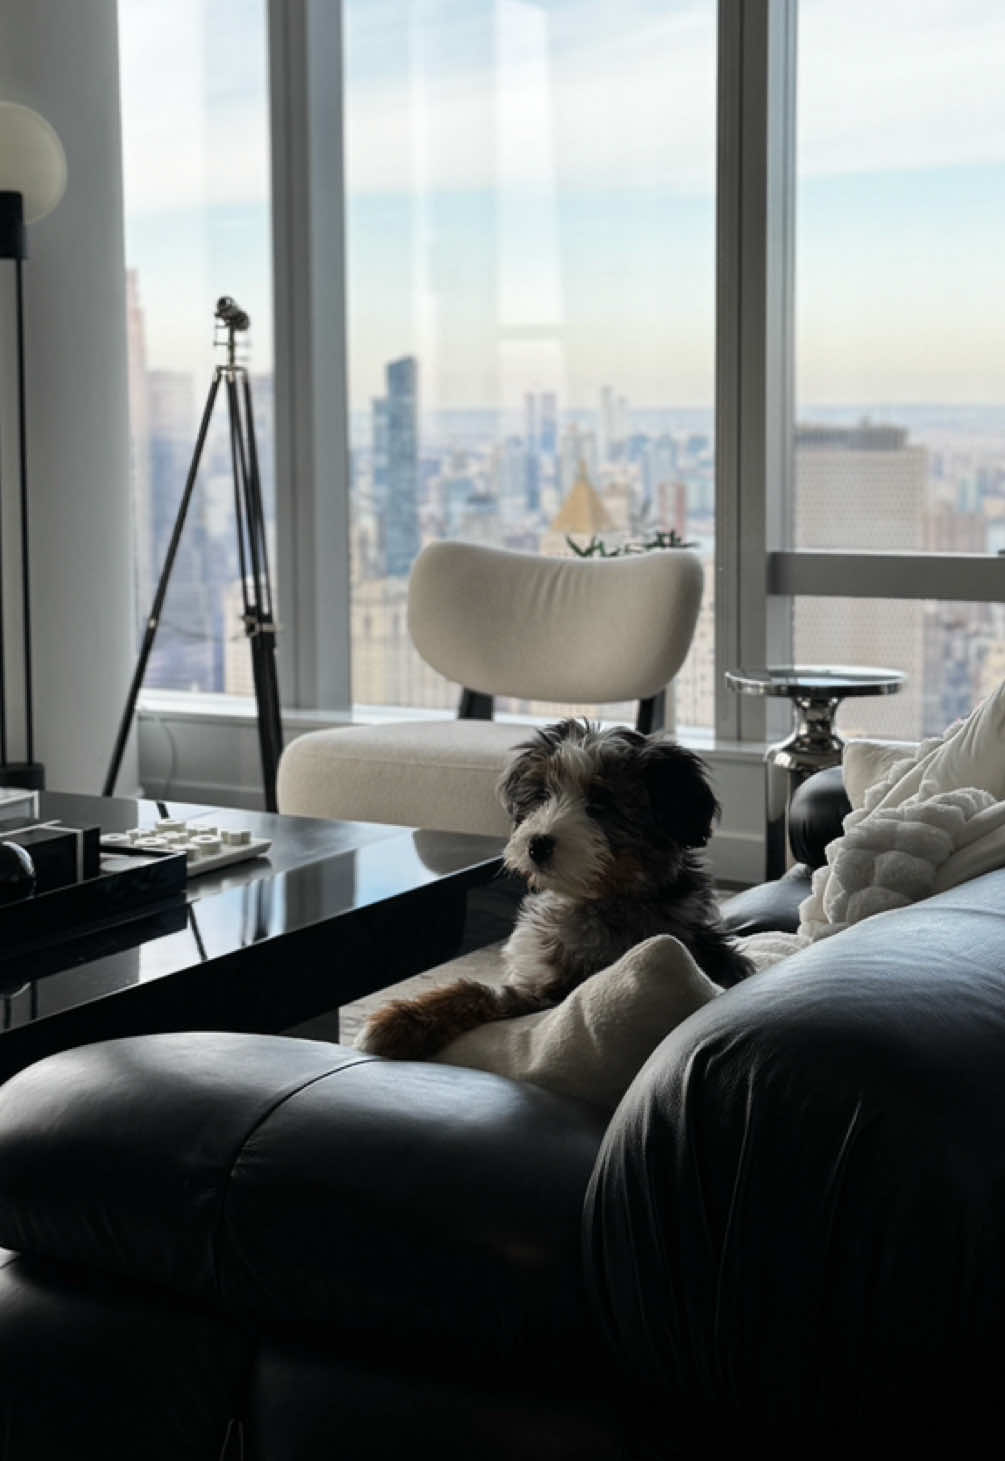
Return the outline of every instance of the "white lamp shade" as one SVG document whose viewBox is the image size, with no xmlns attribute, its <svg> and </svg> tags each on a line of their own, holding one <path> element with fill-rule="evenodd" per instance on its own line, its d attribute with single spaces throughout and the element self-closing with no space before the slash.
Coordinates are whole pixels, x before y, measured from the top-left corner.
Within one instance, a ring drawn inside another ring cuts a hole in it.
<svg viewBox="0 0 1005 1461">
<path fill-rule="evenodd" d="M 46 119 L 27 106 L 0 100 L 0 191 L 20 192 L 23 197 L 24 222 L 31 223 L 43 218 L 57 206 L 65 191 L 67 176 L 66 156 L 58 134 Z"/>
</svg>

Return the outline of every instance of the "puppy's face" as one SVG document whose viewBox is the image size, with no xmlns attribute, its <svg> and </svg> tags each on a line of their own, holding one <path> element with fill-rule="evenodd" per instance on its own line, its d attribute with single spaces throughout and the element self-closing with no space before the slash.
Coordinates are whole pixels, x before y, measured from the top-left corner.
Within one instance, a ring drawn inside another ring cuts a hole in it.
<svg viewBox="0 0 1005 1461">
<path fill-rule="evenodd" d="M 507 867 L 523 876 L 534 891 L 552 890 L 580 900 L 657 887 L 674 877 L 685 848 L 705 845 L 719 809 L 699 757 L 672 742 L 624 728 L 604 731 L 581 720 L 566 720 L 546 728 L 516 751 L 499 785 L 499 795 L 515 825 L 504 854 Z"/>
</svg>

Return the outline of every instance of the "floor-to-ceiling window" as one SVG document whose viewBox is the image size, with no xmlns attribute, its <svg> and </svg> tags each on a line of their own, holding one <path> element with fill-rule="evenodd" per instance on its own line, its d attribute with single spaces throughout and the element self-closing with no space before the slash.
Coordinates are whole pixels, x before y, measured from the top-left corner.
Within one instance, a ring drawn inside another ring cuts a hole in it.
<svg viewBox="0 0 1005 1461">
<path fill-rule="evenodd" d="M 138 637 L 145 624 L 180 502 L 201 416 L 220 351 L 214 347 L 214 313 L 218 297 L 231 294 L 250 317 L 250 330 L 239 333 L 240 357 L 250 372 L 267 517 L 273 519 L 272 258 L 269 175 L 269 122 L 265 0 L 120 0 L 119 16 L 126 241 L 132 484 L 136 554 L 136 613 Z M 226 406 L 219 397 L 145 681 L 151 689 L 252 694 L 250 655 L 241 617 L 242 604 Z"/>
<path fill-rule="evenodd" d="M 408 641 L 405 609 L 407 572 L 424 542 L 447 537 L 540 553 L 567 553 L 597 537 L 610 547 L 672 530 L 696 546 L 706 564 L 706 594 L 695 645 L 676 689 L 677 724 L 710 726 L 715 690 L 713 628 L 716 5 L 706 0 L 344 0 L 347 280 L 351 449 L 352 669 L 356 704 L 449 707 L 457 693 L 417 658 Z M 551 707 L 514 704 L 503 709 L 544 713 Z"/>
<path fill-rule="evenodd" d="M 995 559 L 1005 528 L 995 237 L 1002 168 L 996 66 L 1005 49 L 995 7 L 782 0 L 628 0 L 344 0 L 342 7 L 244 0 L 120 0 L 140 623 L 181 486 L 212 365 L 211 310 L 219 292 L 233 293 L 252 315 L 250 348 L 265 469 L 272 466 L 270 144 L 301 195 L 301 123 L 336 141 L 344 118 L 344 219 L 325 207 L 333 172 L 307 168 L 305 216 L 313 222 L 304 318 L 321 286 L 329 288 L 325 331 L 291 346 L 275 406 L 292 446 L 276 508 L 319 553 L 314 575 L 289 575 L 288 591 L 312 603 L 336 530 L 313 531 L 311 494 L 298 496 L 296 459 L 312 447 L 287 419 L 294 366 L 344 336 L 348 351 L 350 578 L 335 575 L 348 607 L 314 616 L 317 658 L 351 643 L 352 695 L 298 701 L 315 709 L 452 707 L 455 693 L 411 654 L 404 608 L 408 569 L 423 542 L 445 535 L 539 552 L 568 552 L 567 535 L 616 543 L 671 529 L 698 546 L 709 571 L 699 633 L 677 689 L 677 725 L 758 739 L 764 730 L 723 691 L 722 669 L 752 655 L 891 664 L 909 673 L 903 695 L 843 706 L 843 727 L 914 735 L 941 728 L 1001 675 L 1002 614 Z M 148 684 L 247 691 L 244 635 L 226 603 L 236 588 L 228 463 L 213 450 Z M 288 95 L 307 98 L 295 127 L 267 95 L 267 47 L 303 23 L 329 40 L 342 28 L 321 78 L 293 45 L 282 65 Z M 330 451 L 314 462 L 313 493 L 346 494 Z M 782 471 L 763 447 L 792 409 Z M 793 37 L 793 65 L 781 64 L 771 36 Z M 288 615 L 279 657 L 298 653 Z M 790 336 L 778 305 L 794 295 Z M 330 283 L 347 285 L 333 312 Z M 311 399 L 316 419 L 334 396 Z"/>
<path fill-rule="evenodd" d="M 1005 224 L 1005 100 L 1000 83 L 1005 57 L 1005 11 L 993 0 L 882 0 L 800 0 L 798 47 L 795 390 L 791 548 L 901 554 L 989 554 L 1005 550 L 1005 370 L 1001 238 Z M 847 702 L 840 718 L 847 729 L 913 737 L 938 732 L 967 710 L 1005 675 L 1005 607 L 999 602 L 966 602 L 968 563 L 960 561 L 956 600 L 861 598 L 800 594 L 793 599 L 793 648 L 801 661 L 891 664 L 907 672 L 909 682 L 895 699 Z M 855 562 L 844 562 L 848 592 L 856 592 Z"/>
</svg>

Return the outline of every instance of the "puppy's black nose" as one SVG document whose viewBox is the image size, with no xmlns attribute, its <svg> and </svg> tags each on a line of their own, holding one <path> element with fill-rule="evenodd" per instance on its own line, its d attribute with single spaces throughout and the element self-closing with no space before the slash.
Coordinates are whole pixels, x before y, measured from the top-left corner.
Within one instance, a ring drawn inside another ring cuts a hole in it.
<svg viewBox="0 0 1005 1461">
<path fill-rule="evenodd" d="M 555 840 L 552 836 L 544 835 L 535 835 L 530 840 L 528 846 L 528 852 L 531 859 L 536 865 L 543 866 L 550 860 L 555 846 Z"/>
</svg>

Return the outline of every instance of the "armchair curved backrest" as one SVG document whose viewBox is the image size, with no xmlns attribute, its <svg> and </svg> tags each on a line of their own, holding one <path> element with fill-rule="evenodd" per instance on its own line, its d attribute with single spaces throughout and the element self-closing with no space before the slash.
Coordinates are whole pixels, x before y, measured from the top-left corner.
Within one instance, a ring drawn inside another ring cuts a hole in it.
<svg viewBox="0 0 1005 1461">
<path fill-rule="evenodd" d="M 459 715 L 490 720 L 495 695 L 550 702 L 610 703 L 639 700 L 638 727 L 645 732 L 663 727 L 663 692 L 681 668 L 693 638 L 703 591 L 703 571 L 697 555 L 684 549 L 657 550 L 607 559 L 553 558 L 445 540 L 428 545 L 414 562 L 409 582 L 408 627 L 414 646 L 425 661 L 447 678 L 463 686 Z"/>
</svg>

